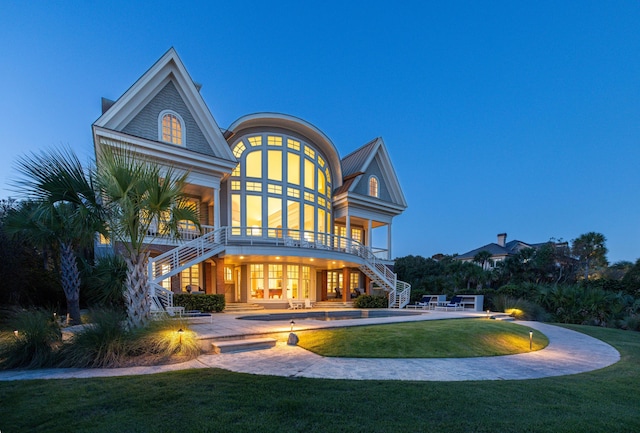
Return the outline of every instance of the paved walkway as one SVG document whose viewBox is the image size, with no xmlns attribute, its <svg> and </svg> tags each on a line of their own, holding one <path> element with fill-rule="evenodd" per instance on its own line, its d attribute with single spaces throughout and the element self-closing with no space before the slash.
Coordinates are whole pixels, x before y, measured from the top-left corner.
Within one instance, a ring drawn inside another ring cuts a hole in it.
<svg viewBox="0 0 640 433">
<path fill-rule="evenodd" d="M 477 380 L 519 380 L 575 374 L 600 369 L 615 363 L 620 359 L 619 353 L 611 346 L 597 339 L 564 328 L 537 322 L 517 322 L 517 324 L 538 330 L 549 338 L 550 344 L 543 350 L 515 355 L 491 357 L 439 359 L 387 359 L 325 358 L 295 346 L 287 346 L 284 341 L 279 341 L 275 348 L 265 350 L 215 355 L 206 354 L 185 363 L 158 366 L 109 369 L 53 369 L 8 371 L 0 372 L 0 381 L 35 379 L 61 379 L 140 375 L 188 369 L 217 367 L 236 372 L 264 375 L 334 379 L 374 380 L 454 381 Z M 202 338 L 217 338 L 280 332 L 286 335 L 290 330 L 290 321 L 267 322 L 236 319 L 243 314 L 222 314 L 214 316 L 212 324 L 208 319 L 200 319 L 190 325 Z M 295 316 L 296 312 L 288 312 L 296 322 L 295 330 L 357 325 L 479 316 L 484 318 L 484 314 L 444 312 L 430 312 L 414 316 L 389 318 L 346 320 L 327 322 L 312 320 L 303 320 Z"/>
</svg>

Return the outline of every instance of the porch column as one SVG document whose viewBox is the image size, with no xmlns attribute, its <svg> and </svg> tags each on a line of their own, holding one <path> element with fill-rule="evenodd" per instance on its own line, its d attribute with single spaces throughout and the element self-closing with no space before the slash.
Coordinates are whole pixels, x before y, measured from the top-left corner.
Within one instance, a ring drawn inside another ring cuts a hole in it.
<svg viewBox="0 0 640 433">
<path fill-rule="evenodd" d="M 215 292 L 213 293 L 220 294 L 225 294 L 224 268 L 224 258 L 216 258 L 214 259 L 216 271 L 215 276 L 216 274 Z"/>
<path fill-rule="evenodd" d="M 220 228 L 220 188 L 213 188 L 214 196 L 214 201 L 213 205 L 214 209 L 214 229 L 216 229 Z"/>
<path fill-rule="evenodd" d="M 392 259 L 392 254 L 391 250 L 392 242 L 392 224 L 393 223 L 389 222 L 388 227 L 387 246 L 387 259 L 390 260 Z"/>
<path fill-rule="evenodd" d="M 346 244 L 347 252 L 350 252 L 351 248 L 351 232 L 350 219 L 349 210 L 347 206 L 346 221 L 345 223 L 346 227 L 346 237 L 347 239 Z"/>
<path fill-rule="evenodd" d="M 372 248 L 372 221 L 370 218 L 368 221 L 368 225 L 366 241 L 366 246 Z"/>
<path fill-rule="evenodd" d="M 349 268 L 344 267 L 346 268 L 343 268 L 343 279 L 342 298 L 343 302 L 348 302 L 350 299 L 351 288 L 350 285 L 350 272 Z"/>
</svg>

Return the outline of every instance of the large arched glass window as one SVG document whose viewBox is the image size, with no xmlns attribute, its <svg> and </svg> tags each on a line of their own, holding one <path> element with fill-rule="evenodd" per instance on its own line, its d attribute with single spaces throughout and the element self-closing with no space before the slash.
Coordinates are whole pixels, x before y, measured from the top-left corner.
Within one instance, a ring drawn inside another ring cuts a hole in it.
<svg viewBox="0 0 640 433">
<path fill-rule="evenodd" d="M 379 183 L 377 177 L 373 176 L 370 176 L 369 181 L 369 196 L 374 197 L 379 197 Z"/>
<path fill-rule="evenodd" d="M 171 144 L 182 145 L 185 141 L 185 132 L 184 123 L 181 117 L 176 112 L 166 110 L 161 112 L 159 118 L 159 136 L 160 140 Z"/>
<path fill-rule="evenodd" d="M 331 174 L 326 159 L 313 145 L 285 135 L 267 133 L 250 135 L 239 138 L 232 147 L 232 151 L 239 161 L 238 167 L 232 172 L 230 180 L 230 191 L 232 234 L 245 236 L 284 237 L 300 240 L 328 243 L 328 237 L 323 235 L 332 231 L 331 212 Z"/>
</svg>

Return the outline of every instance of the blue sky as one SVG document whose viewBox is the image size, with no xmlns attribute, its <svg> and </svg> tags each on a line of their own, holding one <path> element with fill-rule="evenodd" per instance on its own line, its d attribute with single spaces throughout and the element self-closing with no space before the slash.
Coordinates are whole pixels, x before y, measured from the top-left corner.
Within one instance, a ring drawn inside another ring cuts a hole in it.
<svg viewBox="0 0 640 433">
<path fill-rule="evenodd" d="M 571 239 L 591 230 L 606 235 L 610 261 L 640 259 L 640 2 L 634 1 L 438 2 L 203 2 L 95 2 L 3 1 L 0 17 L 0 136 L 0 198 L 16 196 L 9 184 L 14 175 L 17 156 L 61 145 L 71 146 L 85 161 L 92 157 L 91 123 L 100 116 L 100 97 L 116 99 L 170 47 L 175 47 L 194 80 L 203 84 L 202 93 L 214 117 L 223 128 L 242 115 L 262 111 L 282 112 L 300 117 L 321 128 L 334 142 L 343 156 L 378 135 L 384 138 L 410 207 L 394 221 L 394 256 L 461 253 L 496 240 L 496 233 L 508 232 L 508 238 L 540 243 L 551 238 Z"/>
</svg>

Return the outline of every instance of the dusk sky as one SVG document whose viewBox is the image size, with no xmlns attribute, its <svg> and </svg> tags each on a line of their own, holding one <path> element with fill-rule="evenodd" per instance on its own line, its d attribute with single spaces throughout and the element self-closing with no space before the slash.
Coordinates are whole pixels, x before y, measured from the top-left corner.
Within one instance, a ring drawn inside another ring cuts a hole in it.
<svg viewBox="0 0 640 433">
<path fill-rule="evenodd" d="M 555 238 L 569 241 L 591 230 L 606 235 L 610 262 L 640 259 L 640 1 L 630 1 L 440 2 L 321 1 L 220 2 L 110 1 L 4 1 L 0 4 L 0 147 L 0 198 L 19 197 L 10 184 L 16 176 L 16 158 L 42 150 L 68 145 L 86 162 L 93 157 L 91 125 L 100 115 L 100 97 L 118 98 L 173 45 L 194 80 L 203 85 L 201 92 L 217 123 L 224 128 L 243 115 L 265 111 L 286 113 L 305 119 L 326 133 L 343 156 L 379 135 L 384 139 L 410 207 L 393 222 L 393 256 L 463 253 L 496 240 L 496 233 L 507 232 L 508 239 L 536 243 Z"/>
</svg>

